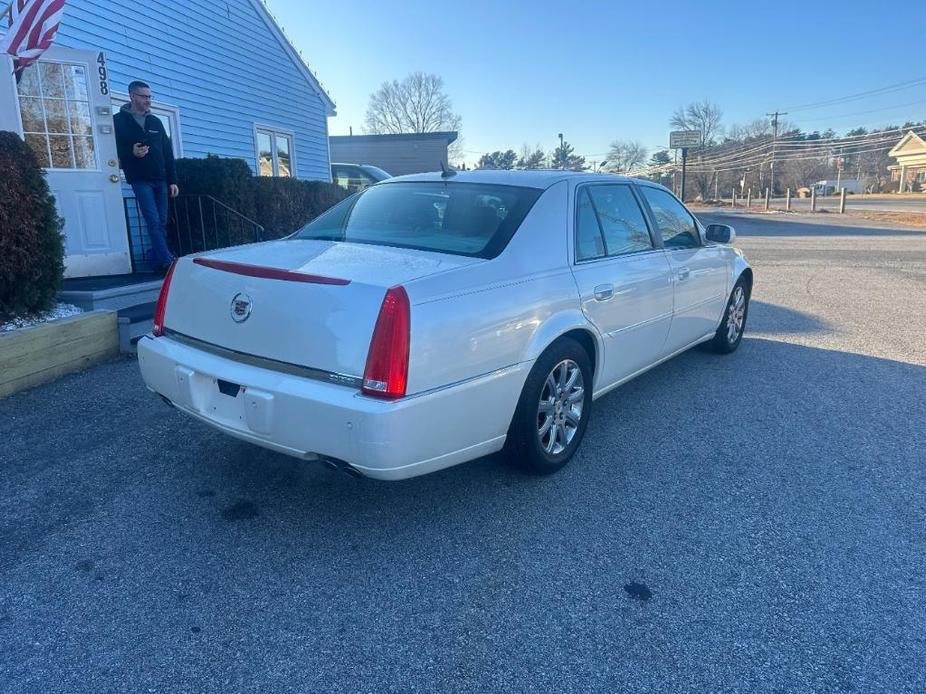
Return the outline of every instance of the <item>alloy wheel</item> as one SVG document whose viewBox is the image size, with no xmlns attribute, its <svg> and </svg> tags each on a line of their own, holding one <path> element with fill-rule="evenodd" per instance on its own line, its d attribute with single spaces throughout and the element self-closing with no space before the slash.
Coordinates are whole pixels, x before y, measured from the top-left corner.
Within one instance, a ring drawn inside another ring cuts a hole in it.
<svg viewBox="0 0 926 694">
<path fill-rule="evenodd" d="M 745 293 L 742 286 L 737 286 L 734 290 L 728 310 L 727 325 L 727 341 L 732 344 L 736 342 L 743 328 L 746 304 Z"/>
<path fill-rule="evenodd" d="M 547 454 L 557 455 L 565 451 L 574 438 L 582 417 L 585 398 L 584 381 L 579 365 L 570 359 L 563 359 L 548 374 L 541 392 L 537 413 L 537 433 L 541 447 Z"/>
</svg>

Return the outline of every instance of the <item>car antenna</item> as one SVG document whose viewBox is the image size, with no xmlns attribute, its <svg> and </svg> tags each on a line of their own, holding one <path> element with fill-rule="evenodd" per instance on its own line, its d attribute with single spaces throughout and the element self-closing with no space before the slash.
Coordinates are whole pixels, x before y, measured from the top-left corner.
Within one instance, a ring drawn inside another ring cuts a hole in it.
<svg viewBox="0 0 926 694">
<path fill-rule="evenodd" d="M 442 160 L 440 163 L 442 172 L 441 177 L 444 178 L 449 178 L 456 175 L 457 171 L 453 169 L 448 169 Z"/>
</svg>

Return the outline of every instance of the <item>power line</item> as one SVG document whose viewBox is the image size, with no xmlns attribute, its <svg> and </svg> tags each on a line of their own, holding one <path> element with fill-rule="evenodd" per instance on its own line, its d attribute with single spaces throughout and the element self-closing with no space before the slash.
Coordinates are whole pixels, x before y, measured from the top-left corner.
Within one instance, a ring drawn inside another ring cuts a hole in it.
<svg viewBox="0 0 926 694">
<path fill-rule="evenodd" d="M 926 82 L 926 77 L 921 77 L 915 79 L 861 92 L 816 102 L 787 107 L 790 111 L 809 110 L 832 104 L 843 103 L 874 95 L 880 95 L 896 91 L 900 91 Z"/>
<path fill-rule="evenodd" d="M 809 119 L 801 119 L 801 122 L 814 122 L 835 120 L 862 115 L 899 108 L 926 103 L 926 99 L 922 99 L 916 101 L 885 107 L 850 113 L 833 116 Z"/>
</svg>

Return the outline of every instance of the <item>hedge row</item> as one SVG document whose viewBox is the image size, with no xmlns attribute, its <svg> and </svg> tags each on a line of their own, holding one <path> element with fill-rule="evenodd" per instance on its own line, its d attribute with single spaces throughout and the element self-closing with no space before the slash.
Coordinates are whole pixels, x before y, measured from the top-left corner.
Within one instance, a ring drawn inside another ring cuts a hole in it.
<svg viewBox="0 0 926 694">
<path fill-rule="evenodd" d="M 182 194 L 208 194 L 264 227 L 264 239 L 273 239 L 285 236 L 300 228 L 324 211 L 348 195 L 342 187 L 327 182 L 307 181 L 291 178 L 254 176 L 244 160 L 211 156 L 205 158 L 177 160 L 178 184 Z"/>
<path fill-rule="evenodd" d="M 24 315 L 52 308 L 63 278 L 64 258 L 63 220 L 58 216 L 54 198 L 50 193 L 44 172 L 30 147 L 15 133 L 0 130 L 0 322 L 13 316 Z"/>
</svg>

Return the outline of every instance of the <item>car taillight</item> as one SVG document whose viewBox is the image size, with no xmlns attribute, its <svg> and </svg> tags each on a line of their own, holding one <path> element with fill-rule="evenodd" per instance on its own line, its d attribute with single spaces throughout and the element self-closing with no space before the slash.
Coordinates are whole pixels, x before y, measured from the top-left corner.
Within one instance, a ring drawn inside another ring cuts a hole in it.
<svg viewBox="0 0 926 694">
<path fill-rule="evenodd" d="M 174 260 L 167 271 L 164 278 L 153 318 L 153 335 L 158 338 L 164 334 L 164 323 L 167 300 L 173 273 L 178 260 Z"/>
<path fill-rule="evenodd" d="M 407 382 L 410 338 L 410 309 L 408 296 L 403 286 L 389 288 L 383 300 L 373 333 L 363 378 L 362 392 L 367 395 L 393 399 L 405 396 Z"/>
</svg>

